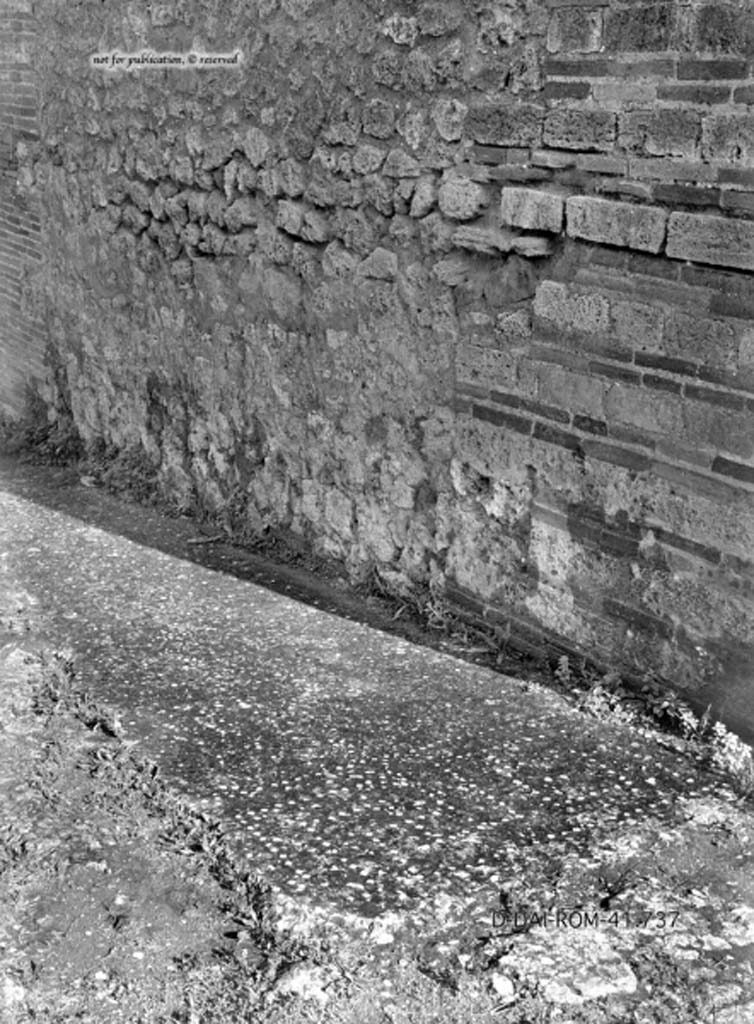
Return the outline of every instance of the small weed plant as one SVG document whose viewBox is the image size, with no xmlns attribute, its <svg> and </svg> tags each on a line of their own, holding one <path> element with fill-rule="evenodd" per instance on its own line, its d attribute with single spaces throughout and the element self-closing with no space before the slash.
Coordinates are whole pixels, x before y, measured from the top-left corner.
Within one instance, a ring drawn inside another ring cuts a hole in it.
<svg viewBox="0 0 754 1024">
<path fill-rule="evenodd" d="M 745 798 L 754 794 L 754 755 L 751 747 L 730 731 L 719 721 L 711 726 L 710 746 L 712 763 L 720 770 L 730 775 L 739 794 Z"/>
<path fill-rule="evenodd" d="M 595 676 L 585 693 L 574 688 L 576 677 L 567 658 L 564 654 L 559 660 L 553 675 L 562 686 L 570 686 L 575 693 L 579 693 L 578 708 L 593 717 L 619 724 L 637 726 L 650 719 L 662 727 L 669 728 L 706 755 L 711 765 L 727 776 L 737 793 L 744 799 L 754 796 L 754 750 L 720 722 L 712 723 L 710 705 L 700 717 L 683 700 L 679 694 L 665 687 L 655 677 L 646 677 L 644 685 L 637 691 L 628 689 L 617 672 L 611 671 L 601 677 Z"/>
</svg>

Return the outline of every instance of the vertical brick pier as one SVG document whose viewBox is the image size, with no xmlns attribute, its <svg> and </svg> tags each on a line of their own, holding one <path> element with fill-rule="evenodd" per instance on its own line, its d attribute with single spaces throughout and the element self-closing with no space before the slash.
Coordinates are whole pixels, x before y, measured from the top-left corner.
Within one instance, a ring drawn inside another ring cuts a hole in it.
<svg viewBox="0 0 754 1024">
<path fill-rule="evenodd" d="M 18 144 L 32 144 L 38 137 L 35 88 L 30 52 L 34 37 L 34 25 L 31 0 L 0 0 L 0 412 L 14 417 L 22 411 L 26 380 L 40 374 L 43 339 L 42 327 L 22 304 L 23 285 L 29 270 L 40 259 L 40 223 L 37 203 L 23 195 L 18 186 Z"/>
</svg>

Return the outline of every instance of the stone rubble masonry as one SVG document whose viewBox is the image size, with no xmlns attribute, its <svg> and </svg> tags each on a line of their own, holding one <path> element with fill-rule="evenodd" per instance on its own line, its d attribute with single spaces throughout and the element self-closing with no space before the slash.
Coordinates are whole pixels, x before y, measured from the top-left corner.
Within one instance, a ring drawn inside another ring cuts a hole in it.
<svg viewBox="0 0 754 1024">
<path fill-rule="evenodd" d="M 24 0 L 0 0 L 0 403 L 18 411 L 24 375 L 34 376 L 46 345 L 45 381 L 37 387 L 54 417 L 71 417 L 86 443 L 138 449 L 157 465 L 161 488 L 185 508 L 233 517 L 246 532 L 279 529 L 342 561 L 354 578 L 373 565 L 402 588 L 446 587 L 515 645 L 543 658 L 567 649 L 636 677 L 649 670 L 694 694 L 701 689 L 730 723 L 753 730 L 754 537 L 754 31 L 745 5 L 659 0 L 536 0 L 422 4 L 409 17 L 355 0 L 336 5 L 225 3 L 219 20 L 204 0 L 160 4 L 34 3 Z M 86 63 L 103 39 L 117 40 L 122 51 L 243 48 L 249 59 L 233 71 L 105 72 Z M 535 525 L 546 507 L 548 530 Z"/>
</svg>

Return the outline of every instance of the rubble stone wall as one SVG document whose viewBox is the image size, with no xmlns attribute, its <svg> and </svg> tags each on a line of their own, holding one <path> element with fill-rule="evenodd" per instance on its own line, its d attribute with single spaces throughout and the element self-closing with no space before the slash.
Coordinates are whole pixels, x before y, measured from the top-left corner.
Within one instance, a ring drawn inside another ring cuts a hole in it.
<svg viewBox="0 0 754 1024">
<path fill-rule="evenodd" d="M 231 510 L 250 530 L 287 529 L 320 552 L 343 559 L 355 576 L 375 568 L 397 587 L 430 587 L 525 651 L 582 654 L 629 673 L 651 672 L 714 708 L 738 729 L 754 729 L 754 290 L 754 9 L 750 1 L 524 0 L 335 0 L 178 0 L 162 3 L 41 0 L 38 42 L 41 141 L 26 163 L 30 197 L 41 198 L 44 260 L 33 291 L 49 337 L 47 403 L 72 418 L 85 440 L 142 450 L 160 467 L 162 486 L 183 506 Z M 197 54 L 187 67 L 93 65 L 90 57 L 115 53 Z M 205 54 L 225 54 L 227 65 L 201 63 Z"/>
<path fill-rule="evenodd" d="M 42 377 L 43 330 L 34 313 L 25 303 L 25 284 L 29 271 L 39 260 L 39 209 L 35 198 L 20 194 L 17 186 L 18 156 L 30 142 L 37 139 L 37 97 L 30 57 L 35 35 L 31 0 L 0 0 L 0 415 L 15 416 L 21 411 L 24 398 L 24 385 L 28 377 Z"/>
</svg>

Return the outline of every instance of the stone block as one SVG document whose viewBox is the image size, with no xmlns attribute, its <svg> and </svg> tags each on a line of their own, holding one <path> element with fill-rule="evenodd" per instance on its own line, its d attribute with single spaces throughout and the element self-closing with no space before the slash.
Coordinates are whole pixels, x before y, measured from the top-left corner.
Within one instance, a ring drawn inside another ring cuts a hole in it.
<svg viewBox="0 0 754 1024">
<path fill-rule="evenodd" d="M 747 75 L 747 65 L 745 60 L 727 59 L 710 60 L 706 59 L 687 58 L 679 60 L 677 76 L 680 80 L 689 80 L 704 81 L 745 79 Z"/>
<path fill-rule="evenodd" d="M 751 54 L 754 50 L 754 27 L 751 23 L 750 13 L 717 3 L 704 5 L 695 12 L 695 51 L 700 52 L 711 52 L 721 54 Z"/>
<path fill-rule="evenodd" d="M 465 122 L 465 132 L 468 137 L 479 143 L 491 145 L 516 146 L 538 145 L 541 141 L 545 110 L 541 107 L 508 101 L 508 102 L 479 104 L 469 109 Z"/>
<path fill-rule="evenodd" d="M 744 115 L 711 115 L 704 118 L 702 129 L 702 154 L 705 159 L 726 161 L 730 163 L 742 163 L 749 166 L 754 160 L 754 113 Z"/>
<path fill-rule="evenodd" d="M 600 50 L 602 34 L 602 12 L 597 10 L 567 8 L 567 10 L 554 11 L 550 18 L 547 36 L 547 48 L 550 53 L 565 52 L 594 52 Z"/>
<path fill-rule="evenodd" d="M 467 179 L 459 178 L 447 181 L 440 186 L 438 193 L 438 200 L 440 209 L 445 216 L 454 220 L 464 221 L 474 219 L 488 204 L 488 194 L 482 185 Z"/>
<path fill-rule="evenodd" d="M 597 292 L 583 292 L 571 293 L 564 284 L 553 281 L 543 281 L 538 287 L 534 303 L 535 322 L 549 332 L 554 330 L 576 332 L 587 334 L 607 333 L 610 329 L 611 318 L 610 303 L 605 296 Z"/>
<path fill-rule="evenodd" d="M 564 149 L 583 150 L 593 149 L 602 151 L 611 149 L 614 144 L 616 135 L 616 115 L 613 111 L 597 110 L 586 110 L 582 108 L 560 108 L 548 112 L 544 128 L 544 140 L 547 145 Z"/>
<path fill-rule="evenodd" d="M 655 253 L 661 250 L 665 237 L 667 212 L 657 207 L 643 206 L 584 196 L 568 198 L 566 205 L 567 215 L 567 232 L 570 236 L 597 242 Z"/>
<path fill-rule="evenodd" d="M 501 202 L 501 218 L 504 225 L 537 231 L 559 233 L 562 228 L 565 203 L 562 196 L 540 190 L 512 187 L 502 189 Z"/>
<path fill-rule="evenodd" d="M 684 213 L 672 213 L 668 223 L 668 239 L 666 251 L 668 257 L 748 270 L 754 270 L 754 224 L 750 221 L 729 219 L 712 215 Z"/>
<path fill-rule="evenodd" d="M 586 414 L 591 417 L 602 418 L 604 401 L 608 388 L 605 382 L 599 379 L 572 371 L 554 364 L 544 363 L 534 363 L 538 382 L 538 394 L 541 400 L 569 410 L 574 413 Z"/>
<path fill-rule="evenodd" d="M 634 4 L 627 8 L 614 9 L 607 12 L 605 20 L 605 47 L 610 52 L 662 51 L 668 49 L 671 39 L 673 24 L 674 5 L 668 1 L 649 4 Z"/>
<path fill-rule="evenodd" d="M 662 305 L 654 305 L 631 300 L 617 299 L 611 302 L 611 312 L 612 322 L 611 337 L 614 343 L 627 350 L 638 349 L 646 351 L 659 351 L 662 345 L 664 322 L 664 313 Z"/>
<path fill-rule="evenodd" d="M 739 340 L 739 335 L 734 326 L 735 321 L 710 318 L 672 308 L 667 312 L 663 341 L 663 349 L 668 356 L 691 360 L 697 360 L 711 366 L 727 366 L 732 368 L 736 365 Z"/>
<path fill-rule="evenodd" d="M 667 394 L 644 390 L 645 389 L 620 384 L 610 388 L 605 397 L 605 411 L 608 422 L 615 422 L 636 428 L 650 435 L 682 436 L 684 428 L 683 411 L 680 402 L 674 402 Z"/>
<path fill-rule="evenodd" d="M 698 111 L 671 108 L 627 112 L 620 116 L 618 141 L 621 147 L 636 153 L 642 153 L 652 156 L 673 156 L 694 159 L 698 154 L 698 146 L 701 129 L 701 116 Z"/>
</svg>

